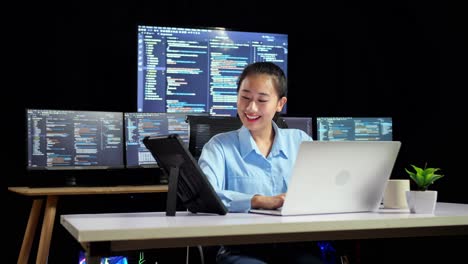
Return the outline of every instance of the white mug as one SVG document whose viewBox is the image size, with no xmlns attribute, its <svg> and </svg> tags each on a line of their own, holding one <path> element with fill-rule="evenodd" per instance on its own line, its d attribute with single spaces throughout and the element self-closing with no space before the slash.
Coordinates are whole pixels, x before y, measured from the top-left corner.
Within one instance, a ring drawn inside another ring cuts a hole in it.
<svg viewBox="0 0 468 264">
<path fill-rule="evenodd" d="M 410 181 L 407 179 L 390 179 L 387 183 L 384 194 L 383 198 L 383 202 L 384 208 L 395 209 L 404 209 L 408 208 L 406 197 L 406 191 L 410 191 Z"/>
</svg>

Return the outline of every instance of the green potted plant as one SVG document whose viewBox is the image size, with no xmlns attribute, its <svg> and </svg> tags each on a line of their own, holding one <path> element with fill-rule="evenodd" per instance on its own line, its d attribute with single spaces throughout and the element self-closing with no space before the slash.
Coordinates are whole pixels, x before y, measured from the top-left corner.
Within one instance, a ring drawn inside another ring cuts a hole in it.
<svg viewBox="0 0 468 264">
<path fill-rule="evenodd" d="M 427 190 L 429 186 L 433 184 L 437 180 L 443 177 L 444 175 L 436 173 L 442 169 L 438 168 L 428 168 L 426 163 L 423 169 L 415 165 L 411 165 L 414 171 L 411 171 L 405 168 L 405 170 L 413 181 L 416 182 L 417 190 L 413 191 L 408 191 L 406 194 L 408 205 L 412 213 L 434 213 L 435 207 L 437 200 L 437 191 L 431 191 Z"/>
</svg>

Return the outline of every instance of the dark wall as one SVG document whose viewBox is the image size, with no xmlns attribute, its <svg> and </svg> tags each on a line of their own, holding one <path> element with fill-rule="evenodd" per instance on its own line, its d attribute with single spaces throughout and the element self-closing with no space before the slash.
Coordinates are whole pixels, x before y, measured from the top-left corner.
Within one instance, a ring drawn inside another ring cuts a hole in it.
<svg viewBox="0 0 468 264">
<path fill-rule="evenodd" d="M 392 178 L 406 178 L 403 168 L 413 164 L 440 167 L 446 176 L 431 187 L 439 191 L 439 201 L 468 203 L 468 199 L 463 190 L 468 178 L 463 174 L 464 152 L 467 146 L 463 128 L 466 117 L 460 92 L 467 87 L 466 74 L 467 49 L 466 18 L 461 7 L 443 3 L 436 4 L 399 1 L 386 4 L 375 3 L 355 4 L 311 4 L 306 7 L 287 3 L 281 5 L 235 2 L 210 4 L 187 1 L 174 1 L 162 5 L 148 4 L 141 6 L 83 6 L 78 4 L 18 7 L 15 17 L 9 25 L 12 32 L 2 38 L 13 48 L 6 51 L 15 57 L 11 65 L 13 84 L 4 87 L 4 99 L 14 97 L 14 106 L 10 110 L 12 127 L 6 143 L 12 154 L 8 162 L 13 172 L 5 176 L 8 186 L 25 184 L 25 108 L 130 111 L 136 111 L 136 25 L 142 23 L 151 25 L 224 27 L 239 30 L 289 33 L 289 116 L 391 116 L 394 121 L 394 139 L 402 141 L 402 147 Z M 29 207 L 29 202 L 9 197 L 13 207 Z M 28 216 L 19 208 L 16 216 L 22 219 Z M 17 228 L 21 234 L 25 224 L 21 222 Z M 216 11 L 208 11 L 208 4 Z"/>
<path fill-rule="evenodd" d="M 136 24 L 179 26 L 218 26 L 241 30 L 288 33 L 290 37 L 289 62 L 289 115 L 310 116 L 392 116 L 394 121 L 394 137 L 404 143 L 394 172 L 394 177 L 407 177 L 402 168 L 411 163 L 440 167 L 447 176 L 432 187 L 442 190 L 440 199 L 451 201 L 468 201 L 456 195 L 462 193 L 460 181 L 466 182 L 466 177 L 458 176 L 463 159 L 456 151 L 463 152 L 466 145 L 464 138 L 461 89 L 467 87 L 466 74 L 467 44 L 461 8 L 447 5 L 419 5 L 411 1 L 403 1 L 388 5 L 371 3 L 351 5 L 323 4 L 307 8 L 289 5 L 279 6 L 256 4 L 230 6 L 219 4 L 212 6 L 216 11 L 208 11 L 207 4 L 180 2 L 162 5 L 90 7 L 70 4 L 53 9 L 42 6 L 22 12 L 16 28 L 12 44 L 17 47 L 15 66 L 17 85 L 9 89 L 17 93 L 12 115 L 18 131 L 6 144 L 12 144 L 19 150 L 13 163 L 16 174 L 6 180 L 12 185 L 21 183 L 25 159 L 23 153 L 25 139 L 24 128 L 24 108 L 130 111 L 136 111 Z M 285 15 L 292 15 L 289 21 Z"/>
</svg>

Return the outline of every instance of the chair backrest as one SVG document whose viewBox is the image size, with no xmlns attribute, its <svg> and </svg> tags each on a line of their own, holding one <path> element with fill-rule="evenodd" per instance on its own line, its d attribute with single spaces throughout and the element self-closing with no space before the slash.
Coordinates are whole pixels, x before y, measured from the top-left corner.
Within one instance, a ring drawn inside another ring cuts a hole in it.
<svg viewBox="0 0 468 264">
<path fill-rule="evenodd" d="M 200 157 L 203 146 L 215 135 L 219 133 L 230 131 L 238 129 L 242 126 L 240 119 L 236 117 L 216 116 L 203 116 L 187 115 L 187 121 L 189 125 L 189 150 L 195 159 L 198 159 Z"/>
<path fill-rule="evenodd" d="M 289 127 L 285 119 L 283 118 L 285 117 L 282 117 L 278 115 L 279 116 L 275 116 L 274 119 L 273 119 L 279 128 L 289 128 Z"/>
</svg>

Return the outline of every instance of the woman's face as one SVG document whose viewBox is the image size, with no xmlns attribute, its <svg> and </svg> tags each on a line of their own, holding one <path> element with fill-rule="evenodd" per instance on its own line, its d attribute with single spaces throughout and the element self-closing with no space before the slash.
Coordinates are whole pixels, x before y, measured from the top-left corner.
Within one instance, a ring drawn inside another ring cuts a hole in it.
<svg viewBox="0 0 468 264">
<path fill-rule="evenodd" d="M 278 98 L 278 94 L 274 86 L 274 81 L 271 76 L 264 74 L 248 75 L 242 82 L 239 89 L 237 101 L 237 108 L 238 114 L 244 126 L 253 132 L 271 128 L 271 122 L 276 112 L 281 111 L 286 101 L 286 97 Z"/>
</svg>

